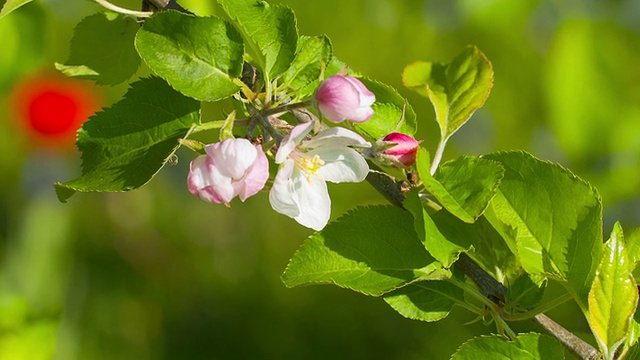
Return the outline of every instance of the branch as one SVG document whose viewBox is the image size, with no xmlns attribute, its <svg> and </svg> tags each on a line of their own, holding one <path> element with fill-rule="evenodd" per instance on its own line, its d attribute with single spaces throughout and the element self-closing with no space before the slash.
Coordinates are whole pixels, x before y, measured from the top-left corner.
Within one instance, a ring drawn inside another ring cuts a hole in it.
<svg viewBox="0 0 640 360">
<path fill-rule="evenodd" d="M 600 354 L 599 351 L 548 317 L 543 312 L 534 317 L 535 321 L 539 323 L 544 329 L 577 355 L 584 360 L 596 360 L 600 358 Z"/>
<path fill-rule="evenodd" d="M 501 283 L 495 279 L 483 269 L 472 259 L 465 253 L 460 253 L 459 258 L 454 264 L 464 272 L 478 287 L 487 298 L 496 304 L 500 306 L 504 305 L 507 293 L 507 288 Z M 599 359 L 600 355 L 599 351 L 589 344 L 572 333 L 548 317 L 543 312 L 534 316 L 534 320 L 542 326 L 550 335 L 554 337 L 583 360 L 595 360 Z M 371 170 L 366 180 L 388 200 L 394 205 L 401 207 L 405 197 L 401 190 L 401 182 L 399 182 L 389 175 L 380 171 Z"/>
<path fill-rule="evenodd" d="M 599 351 L 551 319 L 543 313 L 534 316 L 534 320 L 540 324 L 545 330 L 582 359 L 587 360 L 595 360 L 599 359 L 600 355 Z M 454 263 L 461 268 L 469 278 L 471 278 L 486 296 L 497 304 L 502 305 L 494 299 L 505 299 L 507 288 L 486 272 L 465 253 L 461 253 L 459 259 Z"/>
</svg>

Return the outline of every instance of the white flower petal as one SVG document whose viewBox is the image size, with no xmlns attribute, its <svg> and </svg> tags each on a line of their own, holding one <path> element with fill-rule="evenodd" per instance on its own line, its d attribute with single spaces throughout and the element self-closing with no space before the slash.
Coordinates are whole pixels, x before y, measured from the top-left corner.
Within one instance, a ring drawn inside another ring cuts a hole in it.
<svg viewBox="0 0 640 360">
<path fill-rule="evenodd" d="M 281 142 L 275 157 L 275 163 L 280 164 L 284 162 L 285 160 L 296 147 L 307 135 L 313 128 L 314 124 L 312 121 L 307 123 L 303 123 L 296 126 L 285 136 Z"/>
<path fill-rule="evenodd" d="M 275 211 L 293 218 L 297 216 L 300 212 L 298 205 L 295 200 L 293 188 L 291 180 L 295 165 L 294 161 L 290 159 L 287 159 L 279 170 L 275 178 L 269 193 L 269 200 L 272 207 Z"/>
<path fill-rule="evenodd" d="M 340 127 L 334 127 L 323 130 L 311 139 L 302 143 L 302 147 L 311 149 L 329 146 L 359 146 L 368 147 L 372 145 L 358 134 L 350 130 Z"/>
<path fill-rule="evenodd" d="M 300 213 L 293 218 L 302 225 L 318 231 L 325 227 L 330 217 L 331 206 L 331 202 L 325 182 L 317 176 L 313 176 L 310 182 L 305 175 L 293 177 L 296 189 L 294 195 L 300 211 Z"/>
<path fill-rule="evenodd" d="M 322 148 L 309 152 L 308 155 L 318 155 L 324 161 L 324 165 L 317 172 L 324 180 L 336 183 L 347 182 L 360 182 L 365 179 L 369 171 L 369 167 L 363 156 L 353 149 L 345 147 L 337 147 L 333 148 Z"/>
</svg>

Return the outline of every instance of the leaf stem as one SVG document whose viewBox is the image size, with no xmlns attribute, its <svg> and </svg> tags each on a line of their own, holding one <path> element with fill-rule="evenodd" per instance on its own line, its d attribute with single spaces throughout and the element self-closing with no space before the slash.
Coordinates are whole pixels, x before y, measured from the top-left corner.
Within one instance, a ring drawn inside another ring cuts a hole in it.
<svg viewBox="0 0 640 360">
<path fill-rule="evenodd" d="M 107 9 L 121 14 L 130 15 L 138 17 L 143 18 L 149 17 L 154 14 L 153 12 L 141 11 L 132 10 L 120 7 L 109 2 L 105 0 L 93 0 L 97 3 Z"/>
<path fill-rule="evenodd" d="M 506 321 L 516 321 L 527 320 L 534 317 L 538 314 L 546 312 L 560 305 L 573 298 L 571 294 L 566 293 L 561 296 L 536 308 L 529 310 L 525 312 L 518 313 L 505 316 Z"/>
<path fill-rule="evenodd" d="M 433 161 L 431 165 L 430 171 L 431 175 L 434 175 L 442 159 L 442 158 L 448 139 L 443 137 L 434 155 Z"/>
<path fill-rule="evenodd" d="M 193 129 L 192 133 L 197 133 L 210 130 L 222 128 L 225 124 L 226 120 L 219 120 L 217 121 L 212 121 L 208 122 L 198 125 Z"/>
</svg>

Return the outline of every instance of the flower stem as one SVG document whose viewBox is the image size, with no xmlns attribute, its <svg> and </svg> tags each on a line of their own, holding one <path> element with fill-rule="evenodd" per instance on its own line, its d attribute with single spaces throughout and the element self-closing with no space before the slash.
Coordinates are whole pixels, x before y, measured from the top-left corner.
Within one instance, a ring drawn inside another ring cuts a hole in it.
<svg viewBox="0 0 640 360">
<path fill-rule="evenodd" d="M 261 113 L 265 116 L 267 116 L 290 111 L 311 106 L 313 101 L 309 100 L 308 101 L 304 101 L 292 104 L 288 104 L 268 109 L 262 110 Z"/>
<path fill-rule="evenodd" d="M 95 0 L 98 4 L 109 10 L 126 15 L 130 15 L 138 17 L 143 18 L 149 17 L 154 14 L 153 12 L 139 11 L 132 10 L 120 7 L 109 2 L 105 0 Z"/>
</svg>

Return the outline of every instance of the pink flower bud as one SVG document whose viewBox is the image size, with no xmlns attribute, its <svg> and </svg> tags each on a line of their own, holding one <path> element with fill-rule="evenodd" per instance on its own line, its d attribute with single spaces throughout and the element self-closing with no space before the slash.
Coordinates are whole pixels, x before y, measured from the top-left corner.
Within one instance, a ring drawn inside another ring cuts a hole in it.
<svg viewBox="0 0 640 360">
<path fill-rule="evenodd" d="M 210 144 L 205 147 L 206 155 L 199 156 L 191 162 L 187 182 L 189 191 L 203 200 L 212 203 L 229 203 L 236 195 L 243 201 L 259 192 L 264 186 L 269 176 L 268 169 L 268 159 L 259 145 L 253 145 L 249 140 L 241 139 L 228 139 L 218 143 Z"/>
<path fill-rule="evenodd" d="M 420 142 L 408 135 L 396 132 L 392 132 L 377 142 L 375 146 L 381 150 L 377 157 L 381 162 L 396 167 L 408 167 L 414 164 L 416 160 L 416 155 Z"/>
<path fill-rule="evenodd" d="M 331 122 L 338 123 L 347 120 L 358 123 L 367 121 L 373 114 L 373 110 L 371 106 L 375 101 L 375 95 L 370 91 L 357 79 L 351 76 L 335 75 L 323 81 L 316 91 L 315 95 L 315 99 L 322 114 Z"/>
</svg>

